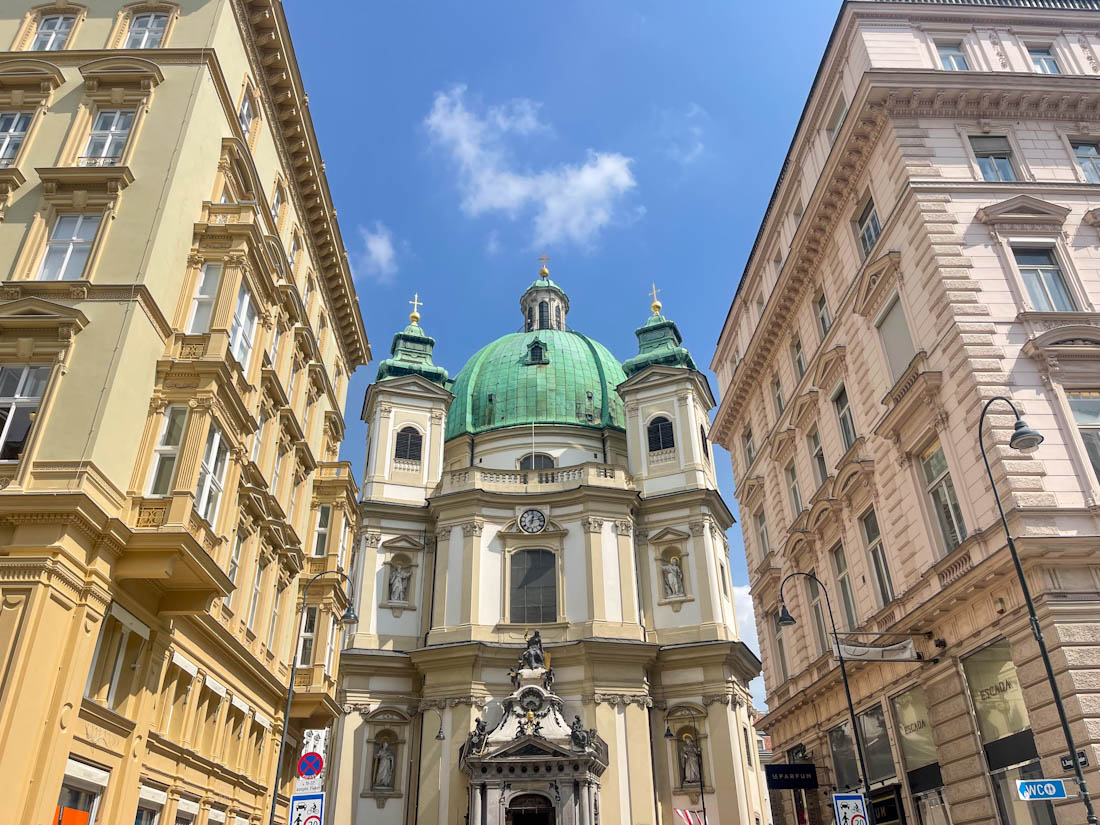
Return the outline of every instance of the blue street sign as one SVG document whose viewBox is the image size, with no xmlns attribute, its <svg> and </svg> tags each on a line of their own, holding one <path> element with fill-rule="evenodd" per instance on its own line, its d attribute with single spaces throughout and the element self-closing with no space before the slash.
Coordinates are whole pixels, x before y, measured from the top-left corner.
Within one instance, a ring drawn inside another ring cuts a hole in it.
<svg viewBox="0 0 1100 825">
<path fill-rule="evenodd" d="M 866 802 L 863 794 L 833 794 L 834 809 L 836 814 L 836 820 L 839 825 L 868 825 Z"/>
<path fill-rule="evenodd" d="M 1019 798 L 1024 801 L 1035 801 L 1068 798 L 1064 780 L 1058 779 L 1039 779 L 1035 780 L 1016 780 Z"/>
</svg>

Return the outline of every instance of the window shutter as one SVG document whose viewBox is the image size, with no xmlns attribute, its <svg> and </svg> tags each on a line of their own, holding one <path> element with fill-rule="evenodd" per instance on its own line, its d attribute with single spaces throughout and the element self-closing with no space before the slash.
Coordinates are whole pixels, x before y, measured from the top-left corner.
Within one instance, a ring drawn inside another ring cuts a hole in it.
<svg viewBox="0 0 1100 825">
<path fill-rule="evenodd" d="M 885 350 L 892 381 L 896 381 L 908 366 L 914 355 L 914 347 L 904 314 L 899 300 L 895 298 L 892 304 L 879 321 L 878 326 Z"/>
</svg>

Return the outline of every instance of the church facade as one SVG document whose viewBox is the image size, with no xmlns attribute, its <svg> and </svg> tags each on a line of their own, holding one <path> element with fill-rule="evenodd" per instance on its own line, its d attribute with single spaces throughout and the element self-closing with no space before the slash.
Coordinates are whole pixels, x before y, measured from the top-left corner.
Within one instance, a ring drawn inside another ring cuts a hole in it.
<svg viewBox="0 0 1100 825">
<path fill-rule="evenodd" d="M 707 810 L 711 825 L 760 825 L 769 821 L 747 683 L 759 672 L 760 662 L 738 638 L 724 533 L 734 519 L 718 493 L 708 436 L 712 391 L 656 299 L 652 316 L 637 331 L 639 354 L 621 363 L 601 344 L 568 328 L 569 297 L 544 268 L 519 301 L 525 330 L 498 338 L 476 352 L 454 378 L 431 360 L 434 342 L 420 325 L 416 306 L 367 392 L 362 413 L 369 429 L 359 531 L 350 565 L 359 624 L 349 631 L 341 658 L 339 694 L 344 713 L 336 723 L 329 805 L 337 821 L 354 823 L 651 825 L 681 821 L 685 812 Z"/>
</svg>

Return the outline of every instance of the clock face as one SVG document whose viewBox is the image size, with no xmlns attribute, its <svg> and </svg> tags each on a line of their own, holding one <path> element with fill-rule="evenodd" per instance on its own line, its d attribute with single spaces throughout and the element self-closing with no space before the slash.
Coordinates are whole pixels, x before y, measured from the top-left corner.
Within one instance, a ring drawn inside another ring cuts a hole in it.
<svg viewBox="0 0 1100 825">
<path fill-rule="evenodd" d="M 519 525 L 524 532 L 533 533 L 540 532 L 545 526 L 546 521 L 543 513 L 535 509 L 530 509 L 523 512 L 519 520 Z"/>
</svg>

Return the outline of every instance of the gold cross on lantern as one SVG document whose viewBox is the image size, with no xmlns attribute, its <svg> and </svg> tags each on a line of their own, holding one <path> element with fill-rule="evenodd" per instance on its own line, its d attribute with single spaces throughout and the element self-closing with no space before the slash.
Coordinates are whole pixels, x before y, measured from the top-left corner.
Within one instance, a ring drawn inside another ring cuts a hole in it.
<svg viewBox="0 0 1100 825">
<path fill-rule="evenodd" d="M 652 298 L 651 308 L 654 314 L 659 316 L 662 305 L 660 301 L 658 300 L 657 295 L 661 290 L 655 287 L 655 283 L 651 283 L 652 290 L 650 294 Z"/>
<path fill-rule="evenodd" d="M 408 302 L 413 306 L 413 311 L 410 315 L 410 320 L 414 323 L 418 322 L 420 315 L 418 311 L 419 306 L 423 305 L 423 302 L 419 302 L 418 293 L 414 293 L 414 299 Z"/>
<path fill-rule="evenodd" d="M 551 260 L 544 252 L 538 259 L 542 264 L 539 274 L 540 277 L 544 278 L 548 278 L 549 272 L 546 262 Z"/>
</svg>

